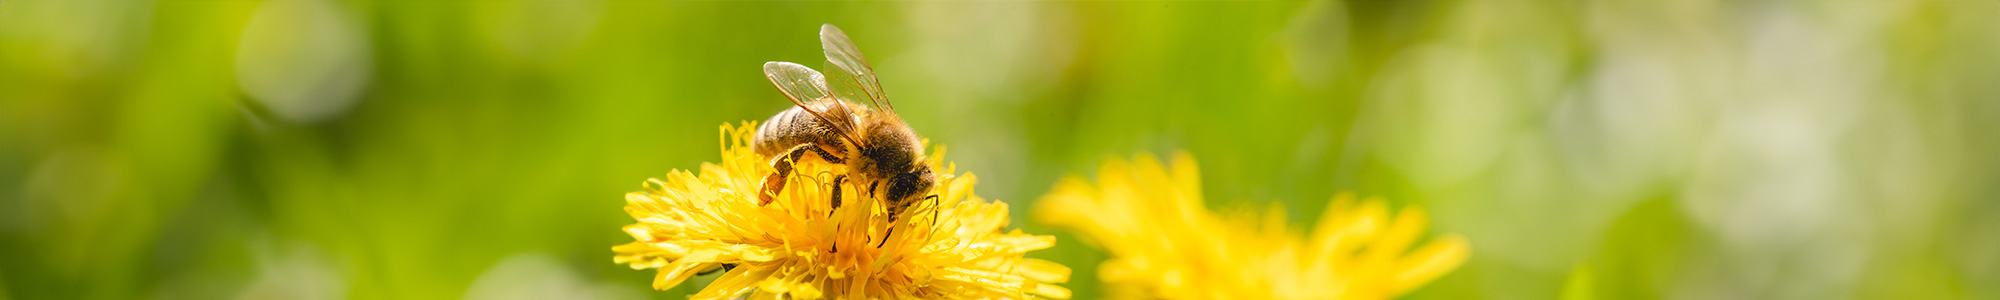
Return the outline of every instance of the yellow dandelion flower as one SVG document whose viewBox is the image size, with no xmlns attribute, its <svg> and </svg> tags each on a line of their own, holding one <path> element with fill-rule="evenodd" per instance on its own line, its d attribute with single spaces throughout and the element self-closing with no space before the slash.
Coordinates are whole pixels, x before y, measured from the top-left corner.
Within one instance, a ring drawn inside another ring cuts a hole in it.
<svg viewBox="0 0 2000 300">
<path fill-rule="evenodd" d="M 1212 299 L 1380 299 L 1399 296 L 1455 269 L 1469 253 L 1465 238 L 1450 234 L 1408 252 L 1425 228 L 1425 213 L 1419 208 L 1407 207 L 1394 215 L 1380 199 L 1356 202 L 1352 195 L 1338 195 L 1305 239 L 1288 229 L 1281 208 L 1274 207 L 1262 216 L 1251 214 L 1219 216 L 1204 209 L 1195 159 L 1185 153 L 1174 156 L 1171 169 L 1164 168 L 1151 155 L 1139 155 L 1132 164 L 1118 159 L 1102 164 L 1096 185 L 1076 177 L 1063 180 L 1036 204 L 1034 215 L 1038 221 L 1072 230 L 1114 257 L 1100 265 L 1099 275 L 1113 298 Z"/>
<path fill-rule="evenodd" d="M 824 298 L 857 299 L 951 298 L 968 299 L 1068 298 L 1069 290 L 1052 284 L 1068 280 L 1069 268 L 1052 262 L 1022 257 L 1025 252 L 1053 246 L 1054 237 L 1002 230 L 1009 224 L 1006 203 L 988 201 L 972 194 L 976 177 L 970 174 L 955 175 L 955 165 L 943 163 L 941 146 L 927 163 L 941 175 L 934 202 L 914 205 L 892 223 L 884 210 L 847 181 L 839 190 L 832 185 L 834 174 L 845 174 L 844 166 L 807 159 L 796 165 L 791 181 L 771 204 L 757 205 L 761 179 L 775 171 L 749 145 L 757 125 L 751 121 L 739 126 L 722 125 L 721 164 L 703 164 L 698 173 L 676 170 L 664 178 L 647 180 L 644 191 L 627 194 L 626 211 L 638 222 L 623 227 L 636 241 L 614 247 L 614 261 L 638 269 L 659 269 L 652 287 L 667 290 L 697 274 L 731 267 L 692 298 L 807 299 Z M 830 199 L 837 190 L 844 200 L 840 208 L 831 208 Z"/>
</svg>

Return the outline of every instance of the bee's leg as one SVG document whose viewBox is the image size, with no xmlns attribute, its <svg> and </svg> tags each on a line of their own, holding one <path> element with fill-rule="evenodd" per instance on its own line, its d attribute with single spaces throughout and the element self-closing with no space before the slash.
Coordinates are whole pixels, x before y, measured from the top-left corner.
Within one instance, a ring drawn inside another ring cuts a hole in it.
<svg viewBox="0 0 2000 300">
<path fill-rule="evenodd" d="M 832 195 L 830 203 L 832 209 L 838 209 L 842 204 L 841 196 L 842 198 L 842 184 L 847 177 L 846 175 L 839 175 L 834 178 L 833 183 Z M 834 213 L 830 208 L 829 213 L 829 217 Z"/>
<path fill-rule="evenodd" d="M 705 271 L 697 274 L 699 276 L 704 275 L 708 275 L 713 274 L 719 272 L 726 272 L 732 270 L 736 266 L 734 264 L 723 263 L 720 268 Z"/>
<path fill-rule="evenodd" d="M 765 178 L 763 188 L 759 195 L 759 206 L 766 205 L 774 200 L 773 195 L 783 190 L 786 184 L 786 179 L 790 174 L 797 160 L 809 151 L 818 154 L 822 159 L 832 163 L 844 163 L 844 158 L 832 155 L 819 147 L 814 143 L 803 143 L 793 147 L 779 155 L 771 158 L 770 164 L 777 171 Z"/>
<path fill-rule="evenodd" d="M 935 226 L 938 222 L 939 214 L 941 210 L 939 199 L 938 195 L 933 194 L 926 197 L 934 202 L 933 205 L 933 211 L 934 215 L 932 221 L 932 226 Z"/>
<path fill-rule="evenodd" d="M 876 188 L 880 185 L 881 181 L 877 181 L 877 182 L 870 183 L 870 184 L 866 192 L 870 197 L 874 197 L 876 192 Z"/>
<path fill-rule="evenodd" d="M 831 208 L 836 209 L 841 206 L 841 185 L 847 177 L 846 175 L 837 175 L 833 181 L 833 188 L 831 200 L 830 202 Z M 838 245 L 837 244 L 830 246 L 829 253 L 837 253 L 838 249 Z M 836 213 L 831 209 L 829 209 L 828 214 L 829 218 Z M 836 228 L 839 226 L 836 223 Z"/>
<path fill-rule="evenodd" d="M 888 228 L 883 236 L 883 241 L 878 242 L 877 248 L 882 247 L 893 233 L 896 227 L 895 223 L 902 209 L 899 209 L 892 205 L 888 212 L 888 218 L 887 222 L 889 227 Z"/>
</svg>

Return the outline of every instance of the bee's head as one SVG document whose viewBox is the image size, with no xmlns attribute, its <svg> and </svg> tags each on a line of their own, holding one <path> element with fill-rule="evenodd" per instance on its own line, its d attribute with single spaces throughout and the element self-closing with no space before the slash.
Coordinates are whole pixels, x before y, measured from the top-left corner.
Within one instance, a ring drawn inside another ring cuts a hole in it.
<svg viewBox="0 0 2000 300">
<path fill-rule="evenodd" d="M 937 179 L 927 164 L 919 164 L 909 172 L 893 175 L 885 180 L 884 200 L 891 208 L 900 208 L 908 206 L 925 197 L 936 183 Z M 892 213 L 901 209 L 893 209 Z"/>
<path fill-rule="evenodd" d="M 925 159 L 922 141 L 906 124 L 892 114 L 876 114 L 862 132 L 862 145 L 849 163 L 850 167 L 860 169 L 872 183 L 870 194 L 878 195 L 891 209 L 891 213 L 899 212 L 904 207 L 926 196 L 937 180 Z"/>
</svg>

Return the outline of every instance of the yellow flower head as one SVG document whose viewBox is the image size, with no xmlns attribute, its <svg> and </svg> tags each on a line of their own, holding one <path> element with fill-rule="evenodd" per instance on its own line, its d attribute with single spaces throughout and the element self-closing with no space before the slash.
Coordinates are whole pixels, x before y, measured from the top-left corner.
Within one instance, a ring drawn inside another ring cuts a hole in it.
<svg viewBox="0 0 2000 300">
<path fill-rule="evenodd" d="M 1195 160 L 1185 153 L 1174 156 L 1171 170 L 1163 167 L 1151 155 L 1139 155 L 1133 163 L 1113 159 L 1101 166 L 1096 185 L 1076 177 L 1063 180 L 1037 203 L 1034 215 L 1041 222 L 1073 230 L 1114 257 L 1100 265 L 1099 278 L 1110 286 L 1111 295 L 1120 298 L 1222 299 L 1380 299 L 1398 296 L 1456 268 L 1468 254 L 1468 244 L 1459 235 L 1444 236 L 1412 251 L 1407 251 L 1423 231 L 1426 221 L 1421 208 L 1405 208 L 1393 216 L 1379 198 L 1357 203 L 1351 195 L 1338 195 L 1303 241 L 1287 227 L 1282 209 L 1275 206 L 1262 216 L 1220 217 L 1205 210 Z"/>
<path fill-rule="evenodd" d="M 637 241 L 614 247 L 614 262 L 628 264 L 635 269 L 659 268 L 653 287 L 666 290 L 697 274 L 734 265 L 692 298 L 713 299 L 747 296 L 751 299 L 792 298 L 894 299 L 911 298 L 1001 299 L 1035 297 L 1068 298 L 1069 290 L 1050 284 L 1067 281 L 1069 268 L 1048 261 L 1023 258 L 1024 252 L 1051 247 L 1055 238 L 1005 230 L 1009 213 L 1005 203 L 987 201 L 972 194 L 976 178 L 970 174 L 954 175 L 954 166 L 942 162 L 942 149 L 929 156 L 929 165 L 941 175 L 934 202 L 915 204 L 892 224 L 884 210 L 848 181 L 838 190 L 844 202 L 840 208 L 831 208 L 834 175 L 845 173 L 844 166 L 803 159 L 774 203 L 758 206 L 761 179 L 775 171 L 749 146 L 756 127 L 754 121 L 738 126 L 722 125 L 722 163 L 702 165 L 699 174 L 676 170 L 663 179 L 648 179 L 643 192 L 628 193 L 626 211 L 638 221 L 623 228 Z"/>
</svg>

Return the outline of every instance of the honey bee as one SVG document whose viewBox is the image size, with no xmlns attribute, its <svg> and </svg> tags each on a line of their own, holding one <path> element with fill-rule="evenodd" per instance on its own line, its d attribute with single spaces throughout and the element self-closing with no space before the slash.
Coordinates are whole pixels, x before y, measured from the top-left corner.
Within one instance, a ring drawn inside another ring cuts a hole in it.
<svg viewBox="0 0 2000 300">
<path fill-rule="evenodd" d="M 924 146 L 920 138 L 898 115 L 882 90 L 871 66 L 844 32 L 829 23 L 821 27 L 820 36 L 829 74 L 824 75 L 808 67 L 790 62 L 766 62 L 763 67 L 767 79 L 795 104 L 773 116 L 758 128 L 751 142 L 757 154 L 767 156 L 776 172 L 765 178 L 759 196 L 759 205 L 767 205 L 785 185 L 795 163 L 809 154 L 830 163 L 847 165 L 847 173 L 835 176 L 832 207 L 840 207 L 840 183 L 852 179 L 862 194 L 884 202 L 890 223 L 911 204 L 936 196 L 926 196 L 938 180 L 926 162 Z M 874 108 L 859 104 L 863 100 L 873 104 Z"/>
</svg>

